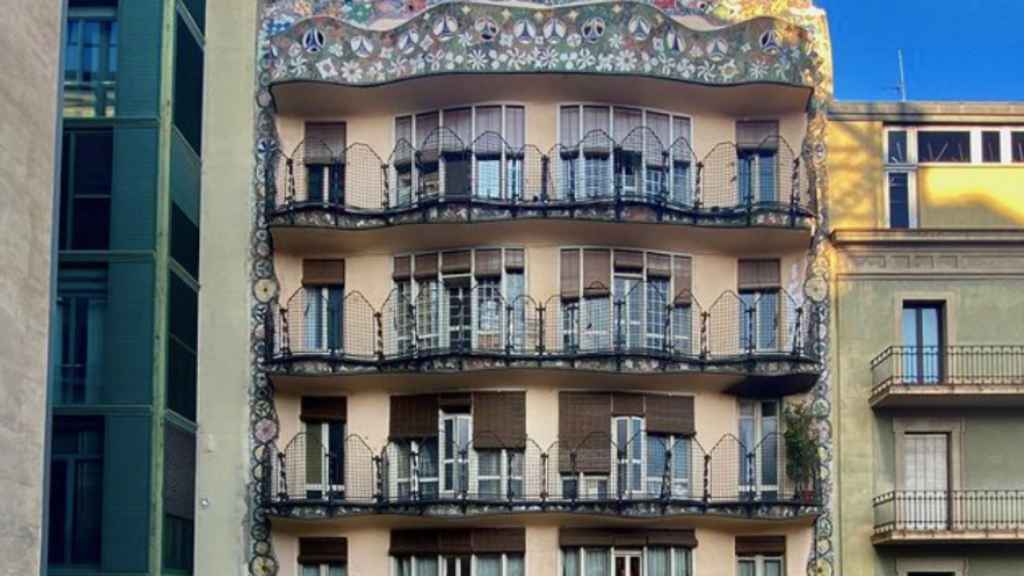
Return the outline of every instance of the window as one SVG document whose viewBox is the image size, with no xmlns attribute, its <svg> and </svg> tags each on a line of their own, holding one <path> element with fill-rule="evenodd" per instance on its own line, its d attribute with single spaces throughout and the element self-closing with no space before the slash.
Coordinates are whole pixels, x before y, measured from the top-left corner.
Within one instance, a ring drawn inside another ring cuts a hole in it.
<svg viewBox="0 0 1024 576">
<path fill-rule="evenodd" d="M 434 499 L 438 498 L 438 446 L 436 438 L 420 441 L 396 441 L 396 456 L 394 466 L 395 495 L 399 500 Z"/>
<path fill-rule="evenodd" d="M 774 400 L 740 400 L 739 432 L 740 448 L 739 478 L 740 490 L 751 498 L 776 499 L 779 493 L 779 451 L 781 446 L 779 436 L 779 402 Z"/>
<path fill-rule="evenodd" d="M 443 473 L 441 490 L 443 494 L 463 493 L 468 491 L 470 465 L 469 461 L 470 441 L 472 437 L 472 419 L 469 413 L 455 414 L 441 413 L 441 432 L 440 441 L 442 449 L 441 456 L 441 461 Z"/>
<path fill-rule="evenodd" d="M 738 560 L 737 576 L 783 576 L 784 572 L 784 563 L 782 557 L 758 556 L 743 557 Z"/>
<path fill-rule="evenodd" d="M 687 548 L 663 546 L 648 546 L 642 549 L 586 547 L 564 547 L 561 554 L 562 576 L 693 576 L 691 550 Z"/>
<path fill-rule="evenodd" d="M 61 212 L 59 236 L 60 250 L 108 250 L 110 243 L 111 192 L 113 185 L 113 158 L 114 138 L 112 129 L 100 130 L 68 130 L 64 132 L 61 178 Z"/>
<path fill-rule="evenodd" d="M 393 572 L 395 576 L 525 576 L 523 555 L 519 553 L 463 555 L 405 555 L 392 557 Z"/>
<path fill-rule="evenodd" d="M 779 350 L 778 341 L 780 294 L 777 289 L 747 289 L 741 291 L 739 295 L 742 302 L 740 334 L 741 345 L 745 351 L 758 352 L 770 352 Z"/>
<path fill-rule="evenodd" d="M 167 570 L 181 571 L 191 573 L 193 569 L 194 544 L 194 520 L 187 518 L 181 518 L 167 513 L 164 517 L 163 548 L 163 567 Z"/>
<path fill-rule="evenodd" d="M 933 384 L 941 382 L 944 374 L 944 347 L 945 343 L 944 332 L 944 305 L 939 302 L 908 302 L 904 303 L 902 313 L 902 341 L 904 348 L 902 366 L 902 381 L 906 383 Z"/>
<path fill-rule="evenodd" d="M 911 227 L 911 195 L 910 190 L 911 174 L 907 172 L 889 172 L 887 176 L 888 217 L 890 229 L 902 229 Z"/>
<path fill-rule="evenodd" d="M 199 280 L 199 226 L 180 207 L 176 200 L 172 205 L 170 230 L 171 232 L 170 255 L 192 278 Z"/>
<path fill-rule="evenodd" d="M 69 4 L 64 53 L 64 116 L 83 118 L 114 116 L 116 108 L 116 88 L 118 64 L 118 28 L 116 2 L 78 2 L 71 0 Z"/>
<path fill-rule="evenodd" d="M 1011 134 L 1012 163 L 1024 163 L 1024 131 L 1019 132 L 1014 130 Z"/>
<path fill-rule="evenodd" d="M 50 565 L 98 565 L 101 558 L 104 432 L 101 418 L 54 417 L 51 452 L 48 554 Z"/>
<path fill-rule="evenodd" d="M 982 131 L 981 135 L 982 139 L 982 162 L 987 163 L 999 163 L 1002 161 L 1001 146 L 1001 133 L 998 131 Z"/>
<path fill-rule="evenodd" d="M 690 496 L 691 440 L 685 436 L 648 433 L 645 438 L 647 459 L 646 466 L 647 470 L 646 483 L 647 496 L 658 498 L 665 495 L 677 498 Z"/>
<path fill-rule="evenodd" d="M 775 202 L 778 197 L 778 177 L 777 160 L 779 144 L 779 131 L 778 120 L 737 122 L 736 127 L 737 153 L 737 181 L 740 203 L 746 205 Z"/>
<path fill-rule="evenodd" d="M 515 200 L 523 196 L 525 108 L 521 106 L 490 105 L 452 109 L 402 116 L 395 119 L 395 150 L 392 163 L 396 194 L 394 206 L 408 205 L 419 199 L 442 195 L 456 197 L 471 195 L 482 198 Z"/>
<path fill-rule="evenodd" d="M 344 498 L 345 423 L 341 421 L 309 421 L 304 423 L 306 438 L 306 489 L 307 499 Z"/>
<path fill-rule="evenodd" d="M 559 127 L 561 150 L 557 197 L 571 199 L 581 196 L 592 199 L 612 197 L 613 193 L 623 196 L 665 200 L 684 205 L 692 204 L 693 177 L 690 141 L 690 120 L 685 117 L 635 108 L 582 105 L 566 105 L 559 109 Z"/>
<path fill-rule="evenodd" d="M 475 450 L 476 463 L 477 493 L 482 498 L 500 499 L 509 496 L 523 496 L 523 481 L 524 455 L 522 451 L 491 449 Z"/>
<path fill-rule="evenodd" d="M 55 395 L 55 404 L 72 404 L 95 403 L 101 399 L 104 377 L 104 353 L 105 323 L 107 304 L 105 273 L 101 270 L 81 269 L 61 270 L 59 279 L 60 293 L 57 300 L 59 325 L 57 334 L 55 355 L 59 363 Z"/>
<path fill-rule="evenodd" d="M 964 163 L 971 163 L 971 131 L 945 131 L 917 130 L 918 161 L 922 163 L 931 162 Z"/>
<path fill-rule="evenodd" d="M 615 434 L 616 462 L 616 483 L 619 495 L 631 496 L 644 494 L 646 489 L 644 485 L 644 464 L 645 450 L 644 425 L 642 417 L 616 417 L 611 424 Z"/>
<path fill-rule="evenodd" d="M 300 564 L 300 576 L 347 576 L 346 565 L 341 563 L 329 563 L 325 564 Z"/>
<path fill-rule="evenodd" d="M 305 135 L 303 143 L 304 150 L 303 159 L 306 188 L 305 193 L 305 201 L 316 203 L 343 204 L 345 184 L 346 124 L 333 122 L 306 122 L 304 129 Z"/>
<path fill-rule="evenodd" d="M 174 124 L 197 155 L 201 156 L 202 144 L 203 73 L 204 65 L 204 52 L 199 40 L 179 14 L 176 19 L 176 36 L 175 49 L 173 118 Z"/>
<path fill-rule="evenodd" d="M 196 416 L 197 352 L 198 348 L 198 294 L 196 288 L 173 271 L 168 271 L 169 289 L 168 316 L 169 327 L 166 395 L 169 408 L 185 418 L 194 420 Z"/>
<path fill-rule="evenodd" d="M 913 530 L 942 530 L 948 528 L 949 515 L 950 439 L 949 434 L 944 432 L 908 432 L 903 435 L 903 485 L 901 489 L 907 493 L 898 502 L 900 509 L 897 517 L 901 519 L 901 528 Z"/>
<path fill-rule="evenodd" d="M 894 164 L 906 164 L 910 162 L 908 146 L 908 132 L 905 130 L 887 130 L 887 163 Z"/>
<path fill-rule="evenodd" d="M 302 309 L 303 319 L 303 344 L 305 352 L 321 352 L 326 351 L 332 353 L 341 351 L 343 342 L 342 328 L 343 310 L 343 285 L 311 285 L 303 287 L 304 297 L 304 304 Z"/>
</svg>

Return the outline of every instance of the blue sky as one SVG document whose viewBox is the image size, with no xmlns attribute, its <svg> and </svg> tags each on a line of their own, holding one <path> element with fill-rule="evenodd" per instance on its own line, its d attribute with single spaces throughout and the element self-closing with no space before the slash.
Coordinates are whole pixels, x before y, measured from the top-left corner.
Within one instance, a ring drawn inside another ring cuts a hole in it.
<svg viewBox="0 0 1024 576">
<path fill-rule="evenodd" d="M 836 72 L 836 96 L 843 100 L 897 100 L 897 49 L 903 48 L 909 100 L 1024 100 L 1024 0 L 816 0 L 816 4 L 828 11 Z"/>
</svg>

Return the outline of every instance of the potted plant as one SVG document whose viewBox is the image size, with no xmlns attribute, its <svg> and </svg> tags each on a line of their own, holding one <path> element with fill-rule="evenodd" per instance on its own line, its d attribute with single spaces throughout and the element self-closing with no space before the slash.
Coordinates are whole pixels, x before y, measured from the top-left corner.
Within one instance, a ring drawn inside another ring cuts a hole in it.
<svg viewBox="0 0 1024 576">
<path fill-rule="evenodd" d="M 796 498 L 802 502 L 809 503 L 813 502 L 815 497 L 815 479 L 818 463 L 818 436 L 815 424 L 815 417 L 808 401 L 785 406 L 784 419 L 785 428 L 784 437 L 786 456 L 785 466 L 787 475 L 794 484 Z"/>
</svg>

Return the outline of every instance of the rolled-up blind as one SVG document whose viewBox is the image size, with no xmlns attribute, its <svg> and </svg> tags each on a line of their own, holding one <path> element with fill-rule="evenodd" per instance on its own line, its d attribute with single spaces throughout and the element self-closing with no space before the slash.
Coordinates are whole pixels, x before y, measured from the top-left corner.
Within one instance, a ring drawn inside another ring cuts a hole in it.
<svg viewBox="0 0 1024 576">
<path fill-rule="evenodd" d="M 343 563 L 347 561 L 347 539 L 331 537 L 299 538 L 299 547 L 298 562 L 304 564 Z"/>
<path fill-rule="evenodd" d="M 336 162 L 343 162 L 346 145 L 346 123 L 337 123 L 307 122 L 305 126 L 305 163 L 329 164 Z"/>
<path fill-rule="evenodd" d="M 648 253 L 647 258 L 647 278 L 670 278 L 672 274 L 671 259 L 669 255 L 662 254 Z"/>
<path fill-rule="evenodd" d="M 673 266 L 674 302 L 675 306 L 689 306 L 692 302 L 692 261 L 690 257 L 682 256 L 672 256 L 672 262 Z"/>
<path fill-rule="evenodd" d="M 439 144 L 437 138 L 434 134 L 439 125 L 439 116 L 436 111 L 431 113 L 420 114 L 416 116 L 416 124 L 415 145 L 417 149 L 422 149 L 428 147 L 437 148 Z M 432 137 L 431 142 L 427 142 L 428 137 Z"/>
<path fill-rule="evenodd" d="M 301 402 L 301 408 L 300 419 L 305 422 L 330 421 L 347 421 L 347 398 L 343 396 L 331 396 L 321 397 L 303 396 Z"/>
<path fill-rule="evenodd" d="M 616 271 L 635 272 L 643 271 L 644 266 L 644 257 L 643 252 L 628 250 L 616 250 L 614 254 L 614 266 Z"/>
<path fill-rule="evenodd" d="M 514 151 L 520 150 L 525 144 L 525 109 L 520 106 L 508 106 L 505 110 L 505 139 L 509 146 Z"/>
<path fill-rule="evenodd" d="M 624 108 L 614 108 L 614 139 L 623 149 L 636 152 L 642 151 L 644 139 L 644 132 L 636 129 L 642 126 L 643 115 L 640 110 Z"/>
<path fill-rule="evenodd" d="M 502 272 L 501 265 L 501 249 L 479 249 L 475 251 L 474 260 L 475 258 L 474 273 L 475 277 L 480 278 L 500 277 Z"/>
<path fill-rule="evenodd" d="M 606 249 L 585 249 L 583 255 L 583 292 L 585 297 L 602 297 L 610 294 L 611 280 L 611 252 Z"/>
<path fill-rule="evenodd" d="M 645 412 L 645 396 L 641 394 L 627 393 L 616 392 L 612 394 L 612 416 L 644 416 Z"/>
<path fill-rule="evenodd" d="M 780 261 L 776 259 L 762 259 L 758 260 L 740 260 L 738 264 L 738 290 L 768 290 L 781 288 L 781 276 Z"/>
<path fill-rule="evenodd" d="M 390 429 L 389 436 L 392 440 L 415 439 L 436 437 L 438 433 L 438 414 L 439 408 L 437 395 L 412 395 L 408 396 L 392 396 L 390 404 Z"/>
<path fill-rule="evenodd" d="M 610 427 L 611 423 L 611 396 L 606 393 L 578 392 L 561 392 L 559 396 L 559 468 L 561 472 L 572 472 L 571 452 L 576 451 L 576 472 L 591 473 L 610 473 L 611 449 Z"/>
<path fill-rule="evenodd" d="M 472 542 L 473 552 L 478 554 L 485 553 L 525 553 L 525 528 L 482 528 L 472 530 Z"/>
<path fill-rule="evenodd" d="M 521 553 L 525 552 L 525 528 L 478 528 L 476 529 L 405 529 L 392 531 L 389 553 L 396 556 L 406 555 L 463 554 L 482 554 Z"/>
<path fill-rule="evenodd" d="M 687 436 L 695 435 L 695 420 L 694 399 L 690 396 L 662 395 L 646 395 L 646 426 L 647 432 L 657 434 L 671 434 Z"/>
<path fill-rule="evenodd" d="M 394 257 L 393 279 L 397 281 L 408 280 L 411 276 L 411 258 L 408 256 Z"/>
<path fill-rule="evenodd" d="M 785 536 L 779 535 L 760 535 L 756 536 L 737 536 L 735 539 L 735 552 L 736 556 L 776 555 L 780 556 L 785 554 Z"/>
<path fill-rule="evenodd" d="M 316 260 L 304 259 L 302 266 L 303 271 L 302 280 L 303 286 L 312 286 L 335 285 L 344 284 L 345 280 L 345 262 L 343 259 L 321 260 Z"/>
<path fill-rule="evenodd" d="M 472 400 L 474 447 L 478 449 L 524 449 L 526 445 L 526 413 L 525 392 L 474 392 Z"/>
<path fill-rule="evenodd" d="M 457 109 L 445 110 L 443 118 L 444 127 L 451 131 L 446 137 L 445 148 L 465 148 L 472 142 L 472 110 L 468 108 Z M 454 142 L 446 141 L 452 139 L 452 133 L 458 140 Z"/>
<path fill-rule="evenodd" d="M 420 279 L 436 278 L 438 275 L 438 255 L 435 253 L 428 253 L 426 254 L 419 254 L 415 256 L 415 269 L 414 274 L 415 278 Z"/>
<path fill-rule="evenodd" d="M 671 546 L 693 548 L 697 546 L 694 529 L 660 529 L 626 528 L 560 528 L 559 533 L 559 546 L 564 547 L 597 547 L 626 546 L 641 547 L 646 545 Z"/>
<path fill-rule="evenodd" d="M 580 132 L 581 123 L 579 106 L 567 106 L 560 109 L 560 142 L 563 147 L 573 149 L 577 148 L 581 137 Z"/>
<path fill-rule="evenodd" d="M 438 405 L 441 410 L 447 413 L 469 412 L 472 405 L 472 395 L 469 393 L 447 393 L 439 396 L 438 401 Z"/>
<path fill-rule="evenodd" d="M 446 252 L 442 254 L 442 265 L 441 269 L 444 274 L 452 274 L 469 273 L 471 269 L 471 252 L 467 250 L 466 251 L 450 252 Z"/>
<path fill-rule="evenodd" d="M 580 296 L 580 251 L 577 249 L 562 249 L 561 254 L 560 274 L 561 292 L 561 298 L 564 300 L 577 300 Z"/>
<path fill-rule="evenodd" d="M 505 249 L 505 266 L 507 271 L 521 271 L 525 269 L 525 255 L 523 249 Z"/>
<path fill-rule="evenodd" d="M 744 150 L 756 149 L 761 150 L 776 150 L 779 145 L 779 125 L 777 120 L 766 120 L 762 121 L 741 121 L 736 123 L 736 131 L 737 147 Z"/>
<path fill-rule="evenodd" d="M 501 106 L 484 106 L 476 108 L 475 131 L 475 139 L 486 133 L 493 133 L 500 136 L 502 132 L 501 127 L 502 120 L 501 115 Z"/>
<path fill-rule="evenodd" d="M 612 140 L 609 132 L 610 126 L 608 108 L 604 107 L 585 106 L 583 110 L 583 124 L 584 152 L 589 155 L 606 155 L 611 152 Z"/>
</svg>

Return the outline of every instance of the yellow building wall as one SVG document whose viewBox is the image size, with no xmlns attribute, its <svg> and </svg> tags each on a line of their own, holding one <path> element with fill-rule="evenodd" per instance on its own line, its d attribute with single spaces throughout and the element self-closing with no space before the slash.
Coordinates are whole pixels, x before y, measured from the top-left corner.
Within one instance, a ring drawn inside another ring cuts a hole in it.
<svg viewBox="0 0 1024 576">
<path fill-rule="evenodd" d="M 832 121 L 827 130 L 829 192 L 828 205 L 831 229 L 873 228 L 882 226 L 885 216 L 883 200 L 884 191 L 883 136 L 883 126 L 881 122 L 842 122 Z"/>
<path fill-rule="evenodd" d="M 1009 228 L 1024 225 L 1024 165 L 1002 166 L 973 165 L 960 167 L 945 166 L 921 167 L 917 174 L 917 187 L 919 206 L 919 223 L 922 228 Z"/>
</svg>

